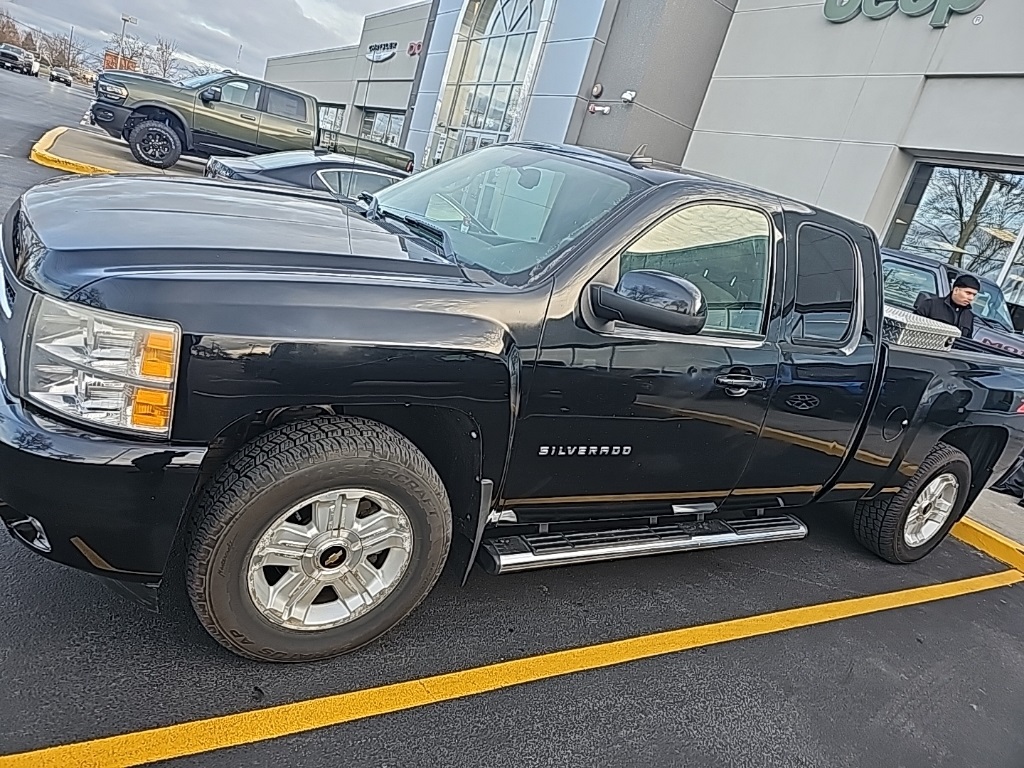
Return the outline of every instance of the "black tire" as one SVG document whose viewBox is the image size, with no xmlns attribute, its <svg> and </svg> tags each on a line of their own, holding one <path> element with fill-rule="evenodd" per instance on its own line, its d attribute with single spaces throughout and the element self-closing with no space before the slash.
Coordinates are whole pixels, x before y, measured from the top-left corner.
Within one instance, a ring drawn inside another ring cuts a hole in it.
<svg viewBox="0 0 1024 768">
<path fill-rule="evenodd" d="M 405 619 L 433 589 L 444 567 L 451 546 L 452 515 L 445 487 L 429 461 L 412 443 L 392 429 L 372 421 L 346 417 L 322 418 L 289 424 L 266 433 L 242 448 L 221 470 L 205 490 L 190 521 L 187 537 L 186 588 L 195 612 L 206 631 L 225 648 L 241 656 L 262 661 L 299 662 L 323 659 L 348 653 L 375 640 Z M 365 614 L 335 628 L 322 630 L 293 630 L 274 624 L 260 612 L 247 589 L 248 562 L 254 547 L 268 526 L 290 507 L 318 493 L 342 487 L 359 487 L 385 494 L 401 505 L 410 519 L 413 543 L 409 564 L 393 591 Z"/>
<path fill-rule="evenodd" d="M 182 142 L 176 131 L 167 124 L 153 120 L 147 120 L 134 127 L 130 133 L 128 142 L 133 155 L 138 162 L 146 166 L 164 169 L 172 167 L 180 158 L 182 151 Z"/>
<path fill-rule="evenodd" d="M 961 517 L 972 480 L 971 460 L 958 448 L 939 442 L 915 474 L 896 495 L 858 503 L 854 516 L 854 530 L 857 540 L 870 551 L 891 563 L 906 564 L 919 560 L 936 548 L 946 537 L 950 530 Z M 910 546 L 904 538 L 904 528 L 915 501 L 932 480 L 945 473 L 953 474 L 959 484 L 955 501 L 948 519 L 928 540 L 917 546 Z"/>
</svg>

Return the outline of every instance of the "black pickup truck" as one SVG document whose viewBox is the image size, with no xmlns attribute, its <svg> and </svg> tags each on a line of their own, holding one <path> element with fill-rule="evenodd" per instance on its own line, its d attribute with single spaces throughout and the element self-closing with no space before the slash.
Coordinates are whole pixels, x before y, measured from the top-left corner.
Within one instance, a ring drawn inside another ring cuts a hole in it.
<svg viewBox="0 0 1024 768">
<path fill-rule="evenodd" d="M 416 608 L 448 564 L 465 580 L 475 563 L 491 573 L 805 537 L 800 510 L 816 502 L 853 502 L 856 540 L 890 563 L 916 562 L 940 543 L 994 475 L 1008 468 L 1024 444 L 1024 362 L 948 350 L 956 329 L 883 306 L 879 244 L 869 228 L 819 209 L 726 181 L 662 169 L 640 156 L 618 157 L 579 148 L 522 143 L 489 147 L 443 163 L 347 206 L 297 192 L 167 177 L 97 177 L 48 181 L 23 194 L 4 219 L 0 305 L 0 514 L 13 535 L 41 555 L 110 579 L 152 605 L 165 573 L 179 573 L 202 625 L 226 648 L 255 660 L 302 661 L 345 653 L 377 638 Z"/>
</svg>

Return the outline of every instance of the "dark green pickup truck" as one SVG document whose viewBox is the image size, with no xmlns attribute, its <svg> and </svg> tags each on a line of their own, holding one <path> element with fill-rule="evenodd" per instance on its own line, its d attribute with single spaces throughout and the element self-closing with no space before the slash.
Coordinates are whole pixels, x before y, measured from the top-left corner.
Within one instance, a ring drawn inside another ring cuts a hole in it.
<svg viewBox="0 0 1024 768">
<path fill-rule="evenodd" d="M 319 139 L 318 104 L 312 96 L 277 85 L 229 72 L 213 73 L 176 82 L 130 72 L 102 72 L 96 83 L 96 97 L 90 109 L 91 121 L 114 137 L 124 139 L 129 145 L 135 158 L 144 165 L 165 169 L 174 165 L 183 154 L 204 158 L 214 155 L 245 156 L 280 151 L 314 149 Z M 413 154 L 404 150 L 352 137 L 352 149 L 341 150 L 406 171 L 412 170 Z"/>
</svg>

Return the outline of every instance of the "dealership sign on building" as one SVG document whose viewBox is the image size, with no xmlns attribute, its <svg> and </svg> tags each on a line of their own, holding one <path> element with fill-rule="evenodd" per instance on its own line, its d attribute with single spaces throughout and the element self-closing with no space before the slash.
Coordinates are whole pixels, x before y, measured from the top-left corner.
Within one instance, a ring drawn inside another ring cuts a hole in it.
<svg viewBox="0 0 1024 768">
<path fill-rule="evenodd" d="M 953 14 L 966 14 L 977 10 L 986 0 L 825 0 L 824 15 L 830 21 L 836 23 L 845 23 L 862 14 L 869 19 L 876 20 L 887 18 L 898 11 L 908 16 L 921 16 L 931 13 L 930 25 L 940 29 L 947 26 Z"/>
<path fill-rule="evenodd" d="M 372 62 L 378 63 L 390 59 L 396 55 L 398 48 L 398 41 L 388 42 L 376 43 L 369 45 L 365 57 Z"/>
</svg>

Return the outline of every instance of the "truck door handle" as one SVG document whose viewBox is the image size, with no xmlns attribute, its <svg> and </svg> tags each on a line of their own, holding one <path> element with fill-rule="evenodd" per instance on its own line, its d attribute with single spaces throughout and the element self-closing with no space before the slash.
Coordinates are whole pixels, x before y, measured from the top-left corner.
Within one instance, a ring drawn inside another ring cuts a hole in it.
<svg viewBox="0 0 1024 768">
<path fill-rule="evenodd" d="M 310 136 L 312 135 L 312 131 L 311 130 L 299 128 L 300 129 L 296 129 L 299 134 Z"/>
<path fill-rule="evenodd" d="M 241 114 L 239 116 L 243 119 L 255 122 L 257 118 L 251 115 L 240 113 Z"/>
<path fill-rule="evenodd" d="M 716 385 L 724 387 L 727 395 L 734 397 L 740 397 L 745 395 L 748 391 L 764 389 L 768 382 L 763 378 L 748 374 L 734 373 L 717 376 L 715 380 Z"/>
</svg>

